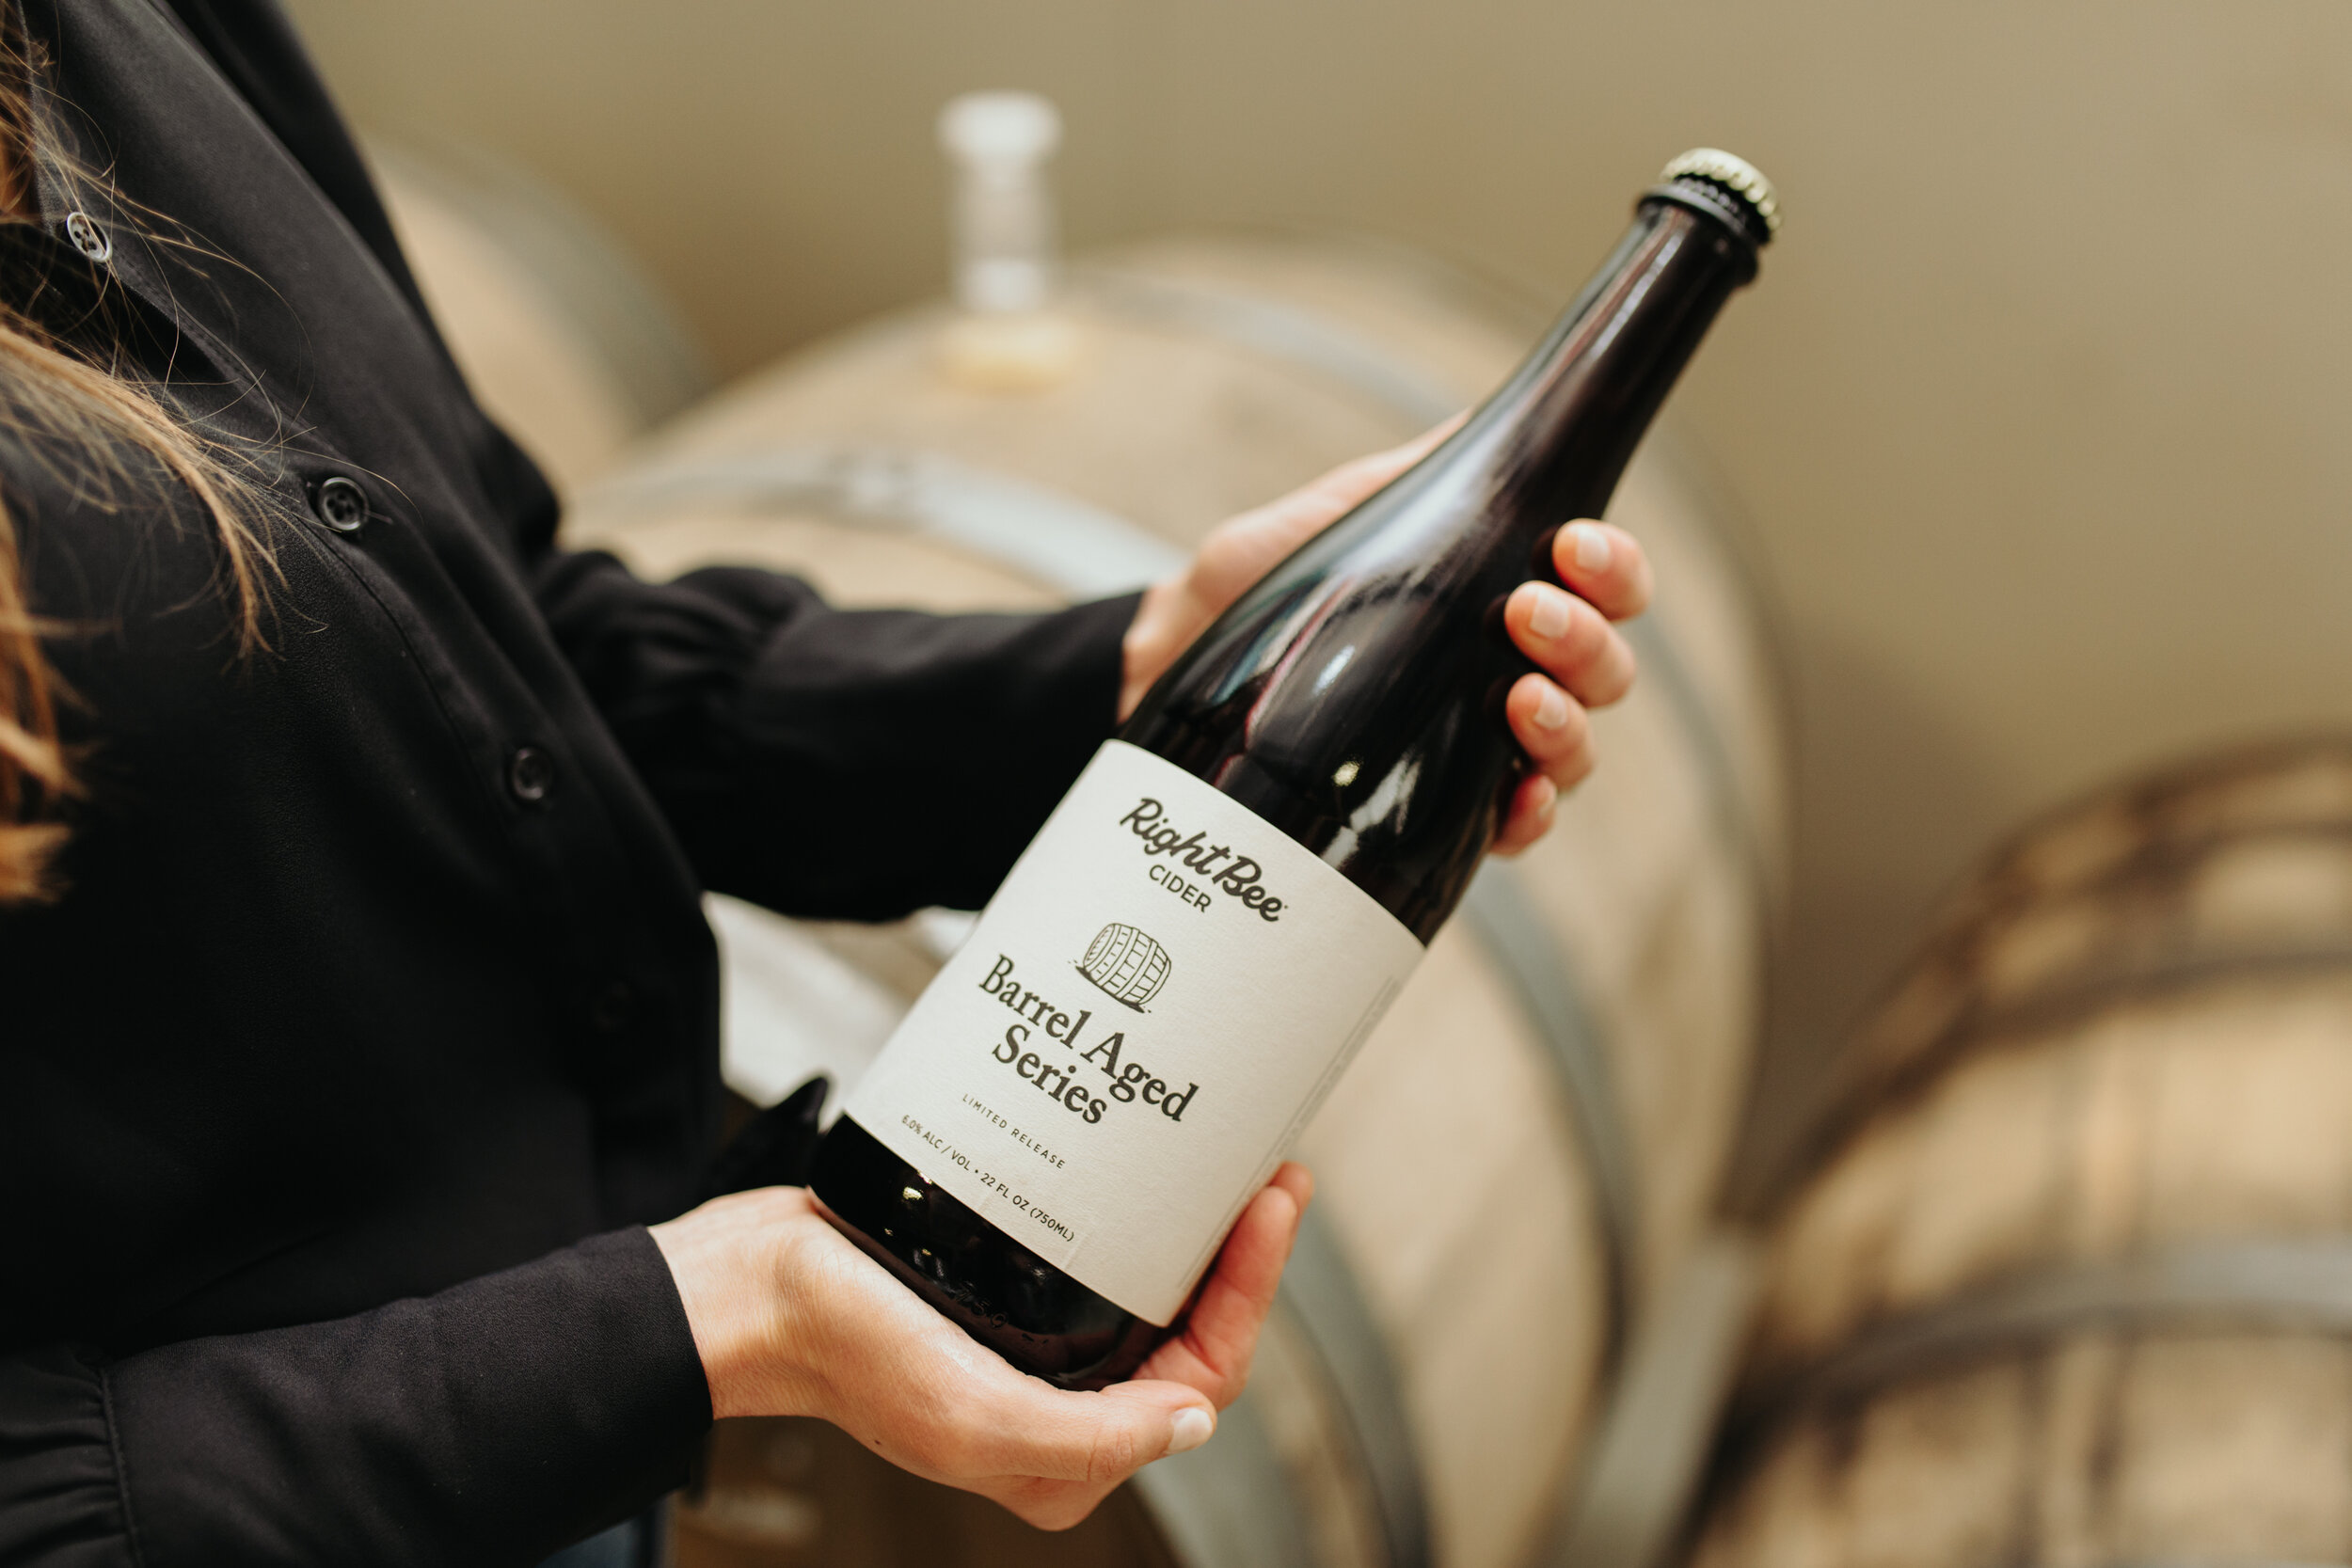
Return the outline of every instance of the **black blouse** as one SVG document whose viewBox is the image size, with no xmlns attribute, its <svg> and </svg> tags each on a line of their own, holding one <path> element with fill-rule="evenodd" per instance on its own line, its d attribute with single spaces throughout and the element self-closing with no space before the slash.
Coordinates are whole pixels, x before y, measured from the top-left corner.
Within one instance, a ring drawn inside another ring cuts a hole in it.
<svg viewBox="0 0 2352 1568">
<path fill-rule="evenodd" d="M 1038 617 L 834 611 L 795 579 L 729 569 L 646 585 L 608 557 L 558 551 L 555 503 L 535 468 L 478 410 L 434 330 L 353 146 L 272 0 L 22 0 L 55 146 L 39 169 L 40 221 L 0 250 L 0 284 L 67 327 L 101 319 L 275 498 L 266 653 L 237 657 L 215 531 L 135 452 L 60 449 L 13 417 L 22 389 L 0 383 L 0 480 L 84 760 L 61 901 L 0 913 L 0 1563 L 523 1563 L 639 1507 L 675 1480 L 709 1418 L 707 1393 L 670 1276 L 642 1226 L 686 1207 L 712 1153 L 717 1117 L 715 958 L 697 895 L 711 886 L 795 913 L 864 918 L 982 901 L 1112 722 L 1128 599 Z"/>
</svg>

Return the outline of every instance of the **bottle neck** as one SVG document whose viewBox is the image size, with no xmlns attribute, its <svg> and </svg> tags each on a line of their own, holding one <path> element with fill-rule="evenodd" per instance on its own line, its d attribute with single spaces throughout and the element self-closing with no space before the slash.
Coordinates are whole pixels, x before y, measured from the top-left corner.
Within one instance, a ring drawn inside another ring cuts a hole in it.
<svg viewBox="0 0 2352 1568">
<path fill-rule="evenodd" d="M 1452 441 L 1456 459 L 1488 468 L 1489 514 L 1550 526 L 1573 517 L 1599 515 L 1655 415 L 1728 296 L 1756 273 L 1756 244 L 1722 219 L 1674 198 L 1670 190 L 1646 198 L 1615 251 L 1508 381 L 1478 409 Z"/>
</svg>

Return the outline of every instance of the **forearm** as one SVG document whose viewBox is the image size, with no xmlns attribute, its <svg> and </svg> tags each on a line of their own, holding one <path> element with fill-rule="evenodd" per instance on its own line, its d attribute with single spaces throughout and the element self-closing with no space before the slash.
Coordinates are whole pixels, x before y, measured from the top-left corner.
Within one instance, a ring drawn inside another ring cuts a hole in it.
<svg viewBox="0 0 2352 1568">
<path fill-rule="evenodd" d="M 677 1482 L 710 1414 L 699 1359 L 667 1268 L 643 1229 L 594 1239 L 522 1267 L 337 1322 L 172 1344 L 108 1362 L 47 1351 L 9 1361 L 0 1372 L 0 1560 L 68 1561 L 145 1560 L 290 1564 L 509 1564 L 531 1560 L 637 1509 Z"/>
<path fill-rule="evenodd" d="M 709 885 L 797 914 L 881 919 L 930 903 L 979 904 L 1114 724 L 1124 670 L 1121 643 L 1136 607 L 1131 597 L 1045 615 L 934 615 L 834 610 L 798 580 L 764 572 L 718 568 L 665 584 L 641 583 L 607 556 L 550 556 L 539 571 L 539 600 L 565 652 Z"/>
</svg>

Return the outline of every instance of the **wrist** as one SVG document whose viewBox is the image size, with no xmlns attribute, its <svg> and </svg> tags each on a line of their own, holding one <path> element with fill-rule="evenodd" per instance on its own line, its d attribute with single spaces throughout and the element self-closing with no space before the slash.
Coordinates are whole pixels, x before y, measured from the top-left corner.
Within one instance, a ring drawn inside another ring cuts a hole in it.
<svg viewBox="0 0 2352 1568">
<path fill-rule="evenodd" d="M 779 1188 L 737 1194 L 715 1200 L 649 1230 L 671 1271 L 705 1374 L 714 1417 L 804 1414 L 810 1403 L 787 1307 L 793 1271 L 787 1260 L 796 1226 L 824 1223 L 814 1216 L 803 1190 Z"/>
</svg>

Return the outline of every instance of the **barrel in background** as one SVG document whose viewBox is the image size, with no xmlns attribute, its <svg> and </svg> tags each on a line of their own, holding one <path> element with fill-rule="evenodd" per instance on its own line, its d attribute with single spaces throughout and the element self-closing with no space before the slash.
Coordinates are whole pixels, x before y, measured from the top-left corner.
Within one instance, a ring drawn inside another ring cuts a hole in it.
<svg viewBox="0 0 2352 1568">
<path fill-rule="evenodd" d="M 2343 1561 L 2352 1540 L 2352 740 L 2313 740 L 2208 760 L 2118 789 L 2053 816 L 1993 859 L 1863 1035 L 1846 1084 L 1778 1220 L 1767 1304 L 1696 1560 L 1707 1567 L 2237 1561 Z"/>
</svg>

